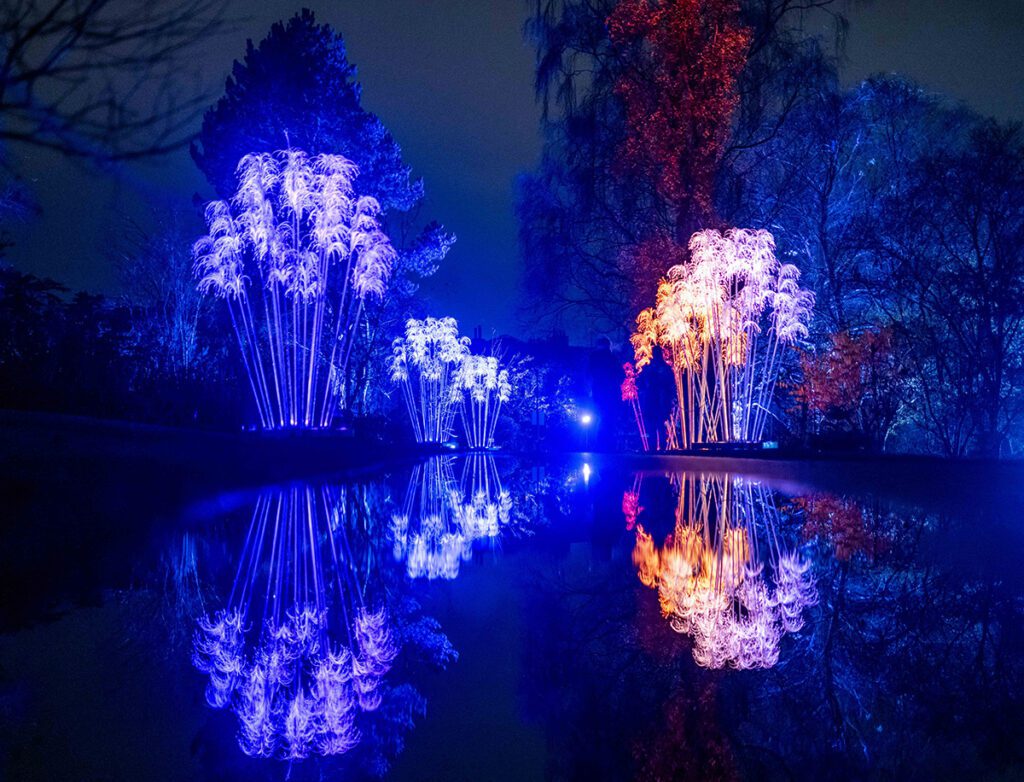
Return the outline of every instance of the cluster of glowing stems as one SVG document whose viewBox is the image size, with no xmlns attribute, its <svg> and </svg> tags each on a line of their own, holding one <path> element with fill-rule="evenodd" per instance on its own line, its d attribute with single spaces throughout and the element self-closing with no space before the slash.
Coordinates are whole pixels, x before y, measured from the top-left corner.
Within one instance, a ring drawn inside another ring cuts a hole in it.
<svg viewBox="0 0 1024 782">
<path fill-rule="evenodd" d="M 227 607 L 200 619 L 193 646 L 193 665 L 209 676 L 205 699 L 213 708 L 230 708 L 238 717 L 240 747 L 247 755 L 301 760 L 312 754 L 341 755 L 360 742 L 359 715 L 376 710 L 381 701 L 381 683 L 398 653 L 384 610 L 369 609 L 363 597 L 365 562 L 357 563 L 347 539 L 344 496 L 328 487 L 303 486 L 266 492 L 259 498 Z"/>
<path fill-rule="evenodd" d="M 641 312 L 632 339 L 637 373 L 651 362 L 655 346 L 672 369 L 677 393 L 677 413 L 669 423 L 669 443 L 685 448 L 697 443 L 760 440 L 764 431 L 784 349 L 806 336 L 815 296 L 799 286 L 799 271 L 792 265 L 777 262 L 773 235 L 763 230 L 732 229 L 724 233 L 709 229 L 695 233 L 689 242 L 690 262 L 671 267 L 657 289 L 656 305 Z"/>
<path fill-rule="evenodd" d="M 493 446 L 495 430 L 503 403 L 510 399 L 512 388 L 507 370 L 499 369 L 497 356 L 468 355 L 464 360 L 459 373 L 457 388 L 460 416 L 468 445 L 472 448 L 487 448 Z"/>
<path fill-rule="evenodd" d="M 471 559 L 474 541 L 495 539 L 510 520 L 513 504 L 509 492 L 502 487 L 493 456 L 472 452 L 466 456 L 459 480 L 455 475 L 455 457 L 434 457 L 414 467 L 402 507 L 392 516 L 391 529 L 395 559 L 406 563 L 407 574 L 412 578 L 453 579 L 458 575 L 461 562 Z"/>
<path fill-rule="evenodd" d="M 473 448 L 491 448 L 502 404 L 511 398 L 512 388 L 508 372 L 500 368 L 496 357 L 471 354 L 469 338 L 459 336 L 456 319 L 428 317 L 424 320 L 410 319 L 406 324 L 405 335 L 394 340 L 390 368 L 392 381 L 401 386 L 417 442 L 444 442 L 452 438 L 456 414 L 462 422 L 467 444 Z"/>
<path fill-rule="evenodd" d="M 657 589 L 662 612 L 676 631 L 693 637 L 693 657 L 700 666 L 716 669 L 731 667 L 739 669 L 770 668 L 778 662 L 780 638 L 803 628 L 803 611 L 818 600 L 808 563 L 792 552 L 783 550 L 778 536 L 777 509 L 769 491 L 761 486 L 732 476 L 683 474 L 680 479 L 674 531 L 659 549 L 641 523 L 637 525 L 633 560 L 642 584 Z M 633 507 L 638 500 L 623 501 L 624 509 Z M 771 583 L 766 575 L 766 563 L 772 572 Z M 627 517 L 627 526 L 636 519 Z"/>
<path fill-rule="evenodd" d="M 230 200 L 209 202 L 205 214 L 209 233 L 195 243 L 193 251 L 199 288 L 226 301 L 263 428 L 329 428 L 336 410 L 344 401 L 345 373 L 367 299 L 384 295 L 396 253 L 382 229 L 378 201 L 354 192 L 358 168 L 344 156 L 327 154 L 310 157 L 301 150 L 291 149 L 278 152 L 248 155 L 239 162 L 237 191 Z"/>
<path fill-rule="evenodd" d="M 627 362 L 623 365 L 624 379 L 620 388 L 622 400 L 629 403 L 634 415 L 644 452 L 649 451 L 649 442 L 645 424 L 639 400 L 639 392 L 637 384 L 637 372 L 632 363 Z"/>
</svg>

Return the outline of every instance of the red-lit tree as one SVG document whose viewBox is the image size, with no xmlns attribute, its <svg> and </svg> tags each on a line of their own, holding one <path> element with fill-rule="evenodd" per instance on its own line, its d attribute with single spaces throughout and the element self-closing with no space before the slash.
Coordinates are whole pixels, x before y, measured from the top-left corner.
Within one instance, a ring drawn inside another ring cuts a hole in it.
<svg viewBox="0 0 1024 782">
<path fill-rule="evenodd" d="M 802 382 L 794 389 L 795 400 L 806 408 L 816 429 L 840 428 L 861 434 L 875 447 L 884 447 L 887 436 L 896 422 L 905 396 L 908 373 L 892 328 L 866 330 L 859 334 L 841 332 L 832 336 L 829 346 L 820 353 L 801 353 Z"/>
<path fill-rule="evenodd" d="M 731 135 L 733 117 L 740 102 L 738 80 L 746 63 L 752 33 L 741 21 L 738 0 L 620 0 L 607 19 L 610 40 L 625 64 L 614 86 L 624 111 L 624 133 L 620 148 L 622 169 L 645 183 L 659 201 L 666 218 L 657 236 L 627 253 L 637 296 L 649 300 L 659 279 L 673 262 L 665 242 L 684 248 L 692 232 L 715 224 L 714 191 L 716 176 Z"/>
</svg>

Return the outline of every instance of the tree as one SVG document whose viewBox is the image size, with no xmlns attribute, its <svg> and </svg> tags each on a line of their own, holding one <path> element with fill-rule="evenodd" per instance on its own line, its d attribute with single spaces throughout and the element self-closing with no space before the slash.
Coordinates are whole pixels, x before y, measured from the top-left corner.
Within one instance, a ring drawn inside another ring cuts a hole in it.
<svg viewBox="0 0 1024 782">
<path fill-rule="evenodd" d="M 209 314 L 210 305 L 196 287 L 193 271 L 193 260 L 189 247 L 194 235 L 183 223 L 184 216 L 174 213 L 159 221 L 156 229 L 150 230 L 132 222 L 127 228 L 120 247 L 115 251 L 115 260 L 126 299 L 133 315 L 133 330 L 152 352 L 148 363 L 161 375 L 176 382 L 179 386 L 193 379 L 202 356 L 208 348 L 199 339 L 200 324 L 204 316 Z"/>
<path fill-rule="evenodd" d="M 222 98 L 204 114 L 202 129 L 192 149 L 193 159 L 222 198 L 233 193 L 236 167 L 243 156 L 294 147 L 314 156 L 322 153 L 343 155 L 358 166 L 357 190 L 376 199 L 382 208 L 384 228 L 398 252 L 387 296 L 378 304 L 367 306 L 365 326 L 353 351 L 348 388 L 350 407 L 368 408 L 366 388 L 387 382 L 379 368 L 392 338 L 415 306 L 414 296 L 420 279 L 433 274 L 455 239 L 434 221 L 421 228 L 417 216 L 424 197 L 423 182 L 411 177 L 411 169 L 403 162 L 401 148 L 378 117 L 361 107 L 361 89 L 341 35 L 329 26 L 317 24 L 312 11 L 304 10 L 284 23 L 276 23 L 259 46 L 249 42 L 243 60 L 234 64 Z"/>
<path fill-rule="evenodd" d="M 182 98 L 177 90 L 192 53 L 224 27 L 223 0 L 154 0 L 142 3 L 113 0 L 7 0 L 0 8 L 0 142 L 13 142 L 77 157 L 108 161 L 145 157 L 170 151 L 188 142 L 193 121 L 207 99 L 203 94 Z"/>
<path fill-rule="evenodd" d="M 847 428 L 862 435 L 872 447 L 883 448 L 905 405 L 904 401 L 908 388 L 908 372 L 902 350 L 897 343 L 892 326 L 880 329 L 869 329 L 859 334 L 840 332 L 833 336 L 827 349 L 820 353 L 802 352 L 800 359 L 802 379 L 795 389 L 795 399 L 807 408 L 817 424 Z"/>
<path fill-rule="evenodd" d="M 624 133 L 620 149 L 624 165 L 635 169 L 665 204 L 674 228 L 671 235 L 677 242 L 686 242 L 691 234 L 715 221 L 714 188 L 716 174 L 731 135 L 733 116 L 739 104 L 738 79 L 745 64 L 751 37 L 750 30 L 741 23 L 738 0 L 621 0 L 606 20 L 610 38 L 624 65 L 613 87 L 624 109 Z M 655 283 L 664 270 L 659 266 L 639 271 Z"/>
<path fill-rule="evenodd" d="M 971 452 L 994 457 L 1006 451 L 1024 413 L 1024 213 L 1024 133 L 1020 125 L 966 117 L 968 133 L 945 138 L 912 164 L 906 189 L 887 198 L 880 213 L 879 258 L 885 272 L 877 300 L 912 345 L 910 356 L 922 428 L 945 453 L 956 456 Z"/>
<path fill-rule="evenodd" d="M 520 179 L 517 207 L 532 296 L 546 315 L 589 319 L 596 330 L 622 333 L 643 300 L 652 297 L 659 274 L 686 259 L 686 241 L 696 227 L 719 227 L 719 214 L 731 218 L 744 194 L 744 183 L 757 159 L 751 152 L 776 136 L 796 103 L 829 67 L 823 47 L 800 30 L 804 15 L 814 9 L 833 15 L 841 29 L 840 2 L 681 0 L 651 2 L 636 0 L 539 0 L 526 32 L 537 48 L 536 90 L 543 109 L 544 151 L 539 169 Z"/>
<path fill-rule="evenodd" d="M 880 446 L 899 419 L 903 447 L 935 449 L 950 455 L 973 453 L 992 455 L 1011 450 L 1021 413 L 1020 296 L 1023 268 L 1018 249 L 1021 229 L 1021 129 L 990 122 L 896 77 L 874 78 L 846 92 L 829 80 L 793 110 L 776 136 L 760 147 L 738 212 L 748 224 L 769 226 L 785 254 L 801 258 L 810 286 L 818 292 L 822 315 L 812 329 L 820 348 L 816 358 L 805 357 L 802 398 L 821 424 L 858 431 Z M 880 342 L 867 335 L 879 330 L 889 336 Z"/>
</svg>

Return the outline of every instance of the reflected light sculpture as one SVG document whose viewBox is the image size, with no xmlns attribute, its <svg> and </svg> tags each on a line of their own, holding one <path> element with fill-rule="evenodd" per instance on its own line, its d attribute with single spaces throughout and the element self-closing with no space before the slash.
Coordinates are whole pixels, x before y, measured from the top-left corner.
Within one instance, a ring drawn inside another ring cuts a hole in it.
<svg viewBox="0 0 1024 782">
<path fill-rule="evenodd" d="M 469 338 L 459 336 L 457 321 L 453 318 L 428 318 L 423 320 L 409 319 L 405 327 L 405 336 L 394 339 L 389 368 L 392 381 L 401 386 L 417 442 L 438 443 L 450 440 L 461 393 L 460 385 L 462 365 L 469 354 Z"/>
<path fill-rule="evenodd" d="M 770 492 L 761 485 L 730 476 L 685 474 L 680 478 L 674 530 L 661 547 L 656 547 L 652 535 L 627 513 L 627 526 L 634 523 L 636 536 L 632 558 L 642 584 L 657 589 L 662 612 L 675 631 L 693 638 L 693 657 L 700 667 L 750 669 L 773 667 L 778 661 L 780 641 L 785 634 L 799 631 L 804 626 L 803 611 L 818 600 L 809 564 L 797 554 L 783 549 L 778 532 L 778 512 Z M 630 498 L 622 506 L 631 511 L 639 500 Z"/>
<path fill-rule="evenodd" d="M 306 485 L 268 491 L 259 497 L 227 607 L 199 619 L 193 647 L 194 667 L 209 676 L 205 699 L 213 708 L 230 708 L 239 718 L 239 745 L 246 755 L 301 760 L 312 754 L 339 756 L 360 743 L 359 716 L 376 710 L 381 701 L 381 685 L 398 652 L 385 610 L 367 606 L 363 592 L 368 561 L 356 561 L 346 533 L 344 490 Z"/>
<path fill-rule="evenodd" d="M 723 234 L 713 229 L 696 232 L 689 241 L 690 262 L 670 268 L 658 288 L 655 306 L 641 311 L 632 339 L 637 373 L 652 361 L 655 346 L 673 371 L 677 398 L 676 414 L 668 421 L 667 439 L 671 446 L 687 448 L 695 444 L 718 442 L 750 442 L 762 439 L 784 351 L 806 335 L 814 303 L 814 294 L 799 287 L 799 270 L 791 264 L 778 264 L 773 236 L 765 230 L 731 229 Z"/>
<path fill-rule="evenodd" d="M 338 407 L 344 404 L 346 371 L 365 304 L 370 299 L 384 296 L 396 254 L 380 224 L 380 206 L 375 199 L 357 194 L 353 186 L 359 170 L 351 161 L 339 155 L 323 154 L 311 157 L 299 149 L 244 156 L 237 169 L 238 189 L 230 201 L 213 201 L 206 206 L 205 217 L 209 233 L 194 244 L 193 251 L 199 290 L 225 300 L 263 428 L 329 428 Z"/>
<path fill-rule="evenodd" d="M 510 522 L 513 504 L 510 494 L 502 486 L 493 457 L 488 454 L 472 453 L 465 458 L 459 480 L 455 476 L 456 456 L 433 457 L 413 468 L 401 510 L 392 515 L 391 534 L 395 559 L 404 562 L 410 578 L 453 579 L 458 576 L 461 562 L 471 559 L 474 541 L 494 540 Z"/>
</svg>

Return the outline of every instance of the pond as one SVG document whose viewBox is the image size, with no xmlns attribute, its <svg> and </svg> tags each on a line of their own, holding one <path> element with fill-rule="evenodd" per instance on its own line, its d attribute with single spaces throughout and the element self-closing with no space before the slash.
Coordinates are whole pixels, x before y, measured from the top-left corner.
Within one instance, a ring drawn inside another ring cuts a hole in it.
<svg viewBox="0 0 1024 782">
<path fill-rule="evenodd" d="M 455 453 L 342 477 L 293 482 L 249 491 L 155 491 L 115 476 L 48 487 L 31 481 L 6 482 L 7 545 L 0 561 L 3 609 L 0 639 L 0 777 L 13 780 L 165 780 L 358 779 L 431 780 L 629 779 L 1020 778 L 1024 773 L 1024 584 L 1021 514 L 1016 490 L 1001 494 L 988 484 L 957 498 L 883 491 L 853 480 L 815 481 L 784 467 L 759 470 L 755 461 L 639 460 L 576 454 L 544 460 Z"/>
</svg>

